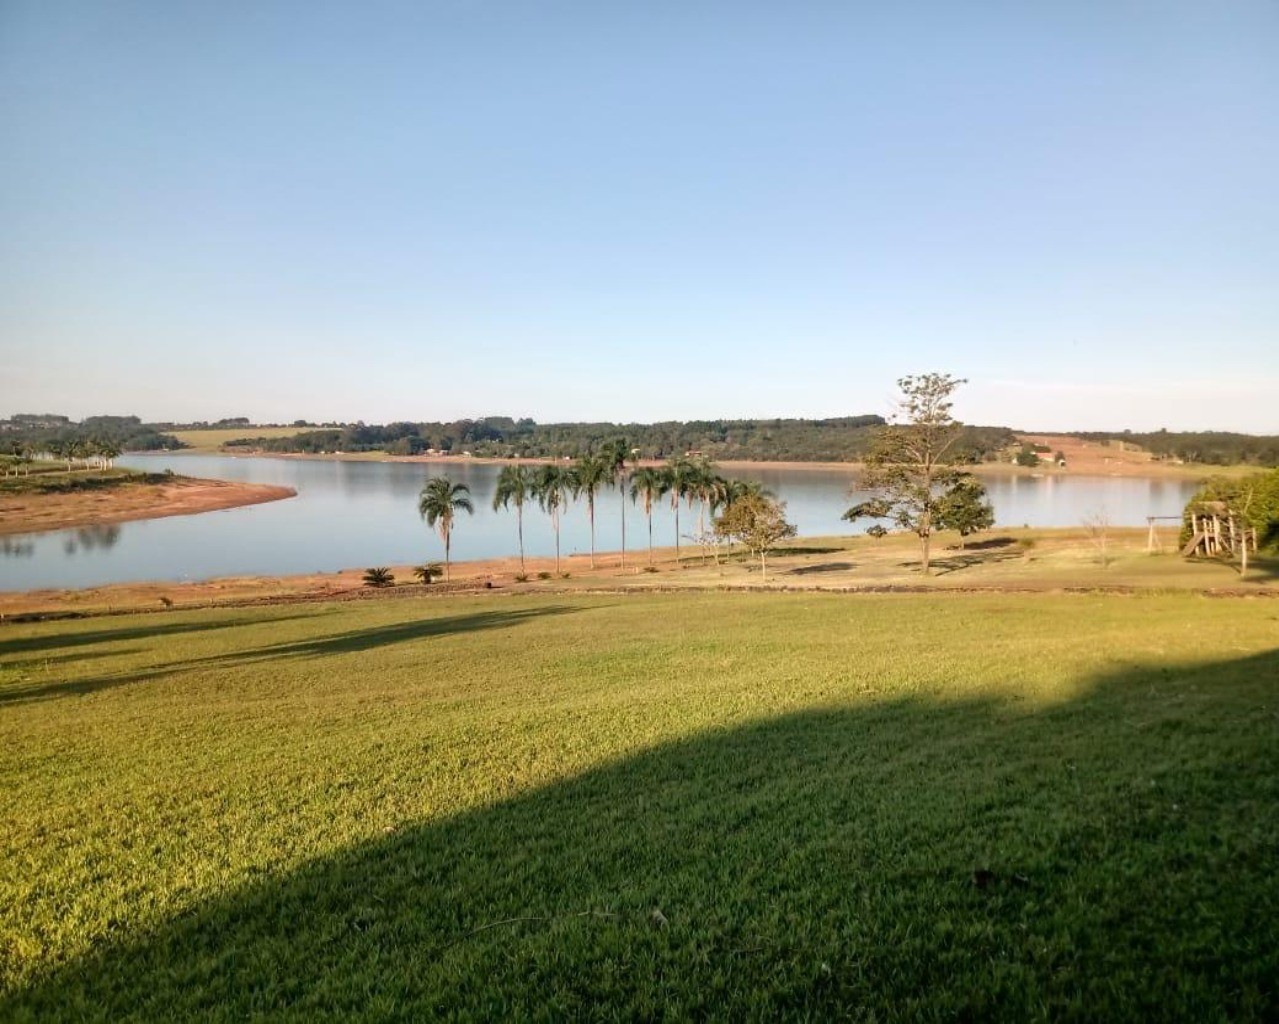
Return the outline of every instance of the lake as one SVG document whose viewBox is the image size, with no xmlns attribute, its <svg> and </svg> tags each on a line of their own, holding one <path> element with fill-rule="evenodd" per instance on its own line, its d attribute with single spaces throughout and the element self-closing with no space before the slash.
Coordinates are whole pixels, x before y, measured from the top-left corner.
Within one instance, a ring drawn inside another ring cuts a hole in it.
<svg viewBox="0 0 1279 1024">
<path fill-rule="evenodd" d="M 166 469 L 189 476 L 283 485 L 297 489 L 297 498 L 237 509 L 0 539 L 0 590 L 83 587 L 140 580 L 193 580 L 232 575 L 283 575 L 442 560 L 442 544 L 417 516 L 417 496 L 427 476 L 443 473 L 470 486 L 477 511 L 473 517 L 463 516 L 454 530 L 452 550 L 455 561 L 516 554 L 515 512 L 492 512 L 491 503 L 500 466 L 480 463 L 445 464 L 305 460 L 207 455 L 132 455 L 117 460 L 120 465 L 156 472 Z M 1190 481 L 1060 476 L 1008 476 L 984 477 L 1000 526 L 1078 526 L 1085 517 L 1103 512 L 1114 525 L 1144 525 L 1147 515 L 1178 515 L 1197 486 Z M 725 474 L 761 481 L 788 504 L 788 516 L 806 537 L 862 532 L 869 522 L 852 527 L 839 517 L 857 498 L 849 496 L 850 473 L 845 470 L 760 467 Z M 603 552 L 620 548 L 621 510 L 617 491 L 607 491 L 597 498 L 597 549 Z M 525 507 L 525 545 L 529 555 L 554 555 L 554 536 L 548 517 L 533 504 Z M 564 555 L 590 550 L 585 504 L 579 502 L 563 515 L 561 545 Z M 643 510 L 626 501 L 627 549 L 642 549 L 648 541 Z M 673 545 L 674 526 L 669 504 L 663 501 L 652 517 L 656 545 Z M 681 533 L 693 533 L 697 525 L 697 511 L 681 511 Z"/>
</svg>

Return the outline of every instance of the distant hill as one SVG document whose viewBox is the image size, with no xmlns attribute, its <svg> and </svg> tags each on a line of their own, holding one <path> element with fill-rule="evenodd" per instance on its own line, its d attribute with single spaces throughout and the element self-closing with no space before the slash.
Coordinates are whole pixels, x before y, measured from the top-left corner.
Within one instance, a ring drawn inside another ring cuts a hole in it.
<svg viewBox="0 0 1279 1024">
<path fill-rule="evenodd" d="M 662 458 L 693 453 L 718 461 L 858 461 L 885 420 L 877 414 L 826 419 L 775 419 L 672 421 L 648 424 L 606 422 L 539 424 L 530 419 L 496 417 L 440 423 L 393 423 L 385 426 L 360 424 L 302 432 L 289 437 L 248 436 L 227 443 L 226 447 L 275 452 L 343 452 L 380 451 L 396 455 L 413 455 L 436 452 L 491 457 L 555 458 L 578 455 L 620 438 L 646 458 Z M 959 454 L 967 461 L 976 462 L 991 458 L 1016 440 L 1012 431 L 1003 427 L 965 427 Z"/>
<path fill-rule="evenodd" d="M 1219 431 L 1175 432 L 1160 430 L 1153 432 L 1070 432 L 1069 436 L 1092 442 L 1109 442 L 1133 445 L 1150 453 L 1156 458 L 1208 465 L 1232 465 L 1241 464 L 1268 467 L 1279 466 L 1279 435 L 1253 435 Z"/>
</svg>

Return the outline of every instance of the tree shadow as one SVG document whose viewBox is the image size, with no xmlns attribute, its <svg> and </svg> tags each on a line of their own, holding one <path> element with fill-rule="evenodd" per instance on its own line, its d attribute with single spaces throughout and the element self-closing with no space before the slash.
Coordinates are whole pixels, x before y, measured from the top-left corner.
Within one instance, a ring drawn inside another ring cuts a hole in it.
<svg viewBox="0 0 1279 1024">
<path fill-rule="evenodd" d="M 830 562 L 796 567 L 789 570 L 789 574 L 801 576 L 853 570 L 856 566 L 851 562 Z"/>
<path fill-rule="evenodd" d="M 997 551 L 993 553 L 987 552 L 975 552 L 971 554 L 956 554 L 933 558 L 930 562 L 930 569 L 934 575 L 941 576 L 981 566 L 987 566 L 1019 559 L 1021 555 L 1015 552 Z M 918 568 L 920 564 L 917 560 L 897 563 L 902 568 Z"/>
<path fill-rule="evenodd" d="M 74 625 L 61 624 L 60 631 L 36 636 L 8 637 L 0 640 L 0 658 L 15 654 L 36 653 L 72 647 L 185 634 L 247 626 L 260 626 L 263 619 L 250 617 L 221 620 L 209 622 L 193 615 L 176 621 L 156 621 L 114 629 L 99 629 L 76 631 Z M 271 622 L 283 622 L 312 616 L 290 614 L 271 618 Z M 166 613 L 154 612 L 152 616 L 168 618 Z M 169 614 L 184 615 L 183 611 Z M 5 629 L 17 628 L 8 625 Z"/>
<path fill-rule="evenodd" d="M 383 1018 L 874 1019 L 1275 1019 L 1279 970 L 1279 733 L 1274 718 L 1279 652 L 1225 664 L 1126 670 L 1055 706 L 1033 709 L 1014 698 L 947 702 L 923 697 L 798 713 L 668 744 L 492 806 L 421 824 L 250 883 L 130 940 L 104 940 L 94 953 L 0 999 L 0 1017 L 165 1020 L 273 1015 Z"/>
<path fill-rule="evenodd" d="M 41 700 L 64 696 L 82 695 L 170 676 L 177 672 L 219 666 L 227 668 L 277 660 L 364 652 L 377 648 L 452 634 L 510 627 L 531 619 L 583 610 L 570 606 L 542 606 L 537 608 L 493 610 L 470 614 L 426 619 L 350 631 L 294 642 L 287 642 L 199 658 L 172 661 L 146 669 L 35 684 L 13 684 L 0 688 L 0 704 Z M 97 636 L 100 641 L 115 640 L 130 636 L 155 636 L 156 632 L 119 630 L 77 635 Z M 261 621 L 210 623 L 208 629 L 226 628 L 233 625 L 260 625 Z M 196 622 L 178 628 L 158 631 L 179 633 L 200 628 Z M 305 616 L 282 616 L 268 621 L 275 623 Z M 111 657 L 124 651 L 98 653 L 95 657 Z M 74 663 L 80 656 L 68 655 L 63 660 Z M 45 661 L 45 657 L 37 656 L 38 663 Z"/>
<path fill-rule="evenodd" d="M 1012 547 L 1017 543 L 1014 538 L 1005 536 L 975 540 L 969 540 L 962 546 L 957 544 L 948 546 L 948 550 L 974 551 L 997 550 Z"/>
<path fill-rule="evenodd" d="M 533 619 L 582 612 L 583 608 L 566 605 L 545 605 L 536 607 L 494 610 L 452 616 L 438 617 L 350 631 L 301 641 L 282 643 L 184 663 L 174 667 L 185 668 L 210 663 L 245 664 L 266 660 L 319 657 L 361 652 L 391 645 L 459 633 L 465 633 L 512 627 Z"/>
</svg>

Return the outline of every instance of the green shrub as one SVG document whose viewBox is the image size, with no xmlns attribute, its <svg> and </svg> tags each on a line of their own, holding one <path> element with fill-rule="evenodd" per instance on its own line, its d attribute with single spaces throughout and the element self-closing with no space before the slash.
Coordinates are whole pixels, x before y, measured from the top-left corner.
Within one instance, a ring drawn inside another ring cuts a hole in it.
<svg viewBox="0 0 1279 1024">
<path fill-rule="evenodd" d="M 394 585 L 394 577 L 390 569 L 386 567 L 374 567 L 366 570 L 363 577 L 363 582 L 366 587 L 375 588 L 386 588 Z"/>
</svg>

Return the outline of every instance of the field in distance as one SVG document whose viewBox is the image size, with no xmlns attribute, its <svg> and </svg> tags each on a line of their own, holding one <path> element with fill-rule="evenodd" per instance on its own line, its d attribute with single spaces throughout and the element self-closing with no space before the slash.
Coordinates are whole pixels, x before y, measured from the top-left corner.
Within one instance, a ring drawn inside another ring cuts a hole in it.
<svg viewBox="0 0 1279 1024">
<path fill-rule="evenodd" d="M 269 439 L 292 437 L 304 431 L 317 429 L 312 427 L 269 427 L 246 426 L 242 427 L 186 430 L 175 430 L 170 432 L 188 447 L 184 451 L 195 453 L 219 453 L 222 445 L 228 442 L 245 438 L 265 438 Z"/>
<path fill-rule="evenodd" d="M 1279 746 L 1275 602 L 1193 596 L 755 594 L 499 596 L 212 610 L 4 627 L 0 639 L 0 855 L 0 1019 L 232 1019 L 283 1011 L 369 1018 L 586 1016 L 605 1007 L 626 1018 L 872 1017 L 1273 1019 L 1279 1008 Z"/>
</svg>

